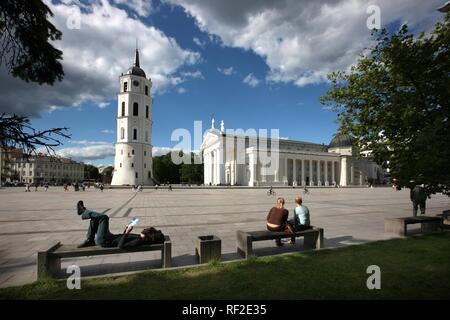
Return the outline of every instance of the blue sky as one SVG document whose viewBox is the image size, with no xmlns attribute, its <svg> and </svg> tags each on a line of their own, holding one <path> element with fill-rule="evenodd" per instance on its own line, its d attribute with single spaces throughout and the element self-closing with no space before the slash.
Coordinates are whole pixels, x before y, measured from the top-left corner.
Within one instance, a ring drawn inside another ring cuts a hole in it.
<svg viewBox="0 0 450 320">
<path fill-rule="evenodd" d="M 177 143 L 170 140 L 173 129 L 184 128 L 193 131 L 194 120 L 203 120 L 203 130 L 209 129 L 213 112 L 218 125 L 223 118 L 226 128 L 280 129 L 280 137 L 328 144 L 338 126 L 335 113 L 320 105 L 319 97 L 326 92 L 328 85 L 324 78 L 328 71 L 347 68 L 370 41 L 370 30 L 360 26 L 354 32 L 354 42 L 348 33 L 369 16 L 360 8 L 347 7 L 349 1 L 341 1 L 342 9 L 336 11 L 336 26 L 327 27 L 337 29 L 337 35 L 328 40 L 328 31 L 320 32 L 320 23 L 328 18 L 317 17 L 318 27 L 308 29 L 298 17 L 320 11 L 311 3 L 300 8 L 267 7 L 261 0 L 261 7 L 239 7 L 239 2 L 230 1 L 237 15 L 242 11 L 244 16 L 240 21 L 232 11 L 228 14 L 216 0 L 205 6 L 195 6 L 195 0 L 133 1 L 127 3 L 120 0 L 98 1 L 97 8 L 110 6 L 108 13 L 114 15 L 126 14 L 126 22 L 132 27 L 118 27 L 128 31 L 103 49 L 95 47 L 108 39 L 107 26 L 97 26 L 81 20 L 81 30 L 66 30 L 61 17 L 68 14 L 68 8 L 81 7 L 81 14 L 92 12 L 91 2 L 68 1 L 63 2 L 47 1 L 55 15 L 55 24 L 61 27 L 64 35 L 61 47 L 67 57 L 66 85 L 37 88 L 35 102 L 48 91 L 42 99 L 42 107 L 31 113 L 33 125 L 40 129 L 65 126 L 70 127 L 71 141 L 65 141 L 61 154 L 99 165 L 113 165 L 112 146 L 116 138 L 116 98 L 118 76 L 131 65 L 136 37 L 142 52 L 141 66 L 153 80 L 152 94 L 154 98 L 152 144 L 156 147 L 172 147 Z M 414 6 L 400 0 L 397 17 L 388 6 L 392 5 L 387 0 L 384 8 L 390 12 L 383 25 L 398 24 L 404 20 L 426 30 L 440 17 L 433 9 L 440 1 L 422 6 L 425 11 L 418 15 Z M 349 11 L 355 25 L 341 25 L 345 10 Z M 76 57 L 81 54 L 97 62 L 80 62 L 79 69 Z M 83 36 L 83 31 L 91 27 L 89 43 Z M 258 22 L 262 15 L 267 22 L 267 27 Z M 151 33 L 150 39 L 143 37 L 141 30 Z M 90 146 L 98 146 L 94 151 L 82 153 Z M 270 44 L 283 42 L 276 51 Z M 157 42 L 162 50 L 152 50 Z M 58 98 L 46 101 L 53 93 Z M 274 18 L 285 19 L 286 23 L 281 23 Z M 82 80 L 82 85 L 69 85 Z M 291 27 L 284 26 L 292 18 Z M 113 68 L 118 71 L 116 75 L 111 74 Z M 254 80 L 246 83 L 245 78 Z M 349 42 L 345 47 L 341 42 Z"/>
</svg>

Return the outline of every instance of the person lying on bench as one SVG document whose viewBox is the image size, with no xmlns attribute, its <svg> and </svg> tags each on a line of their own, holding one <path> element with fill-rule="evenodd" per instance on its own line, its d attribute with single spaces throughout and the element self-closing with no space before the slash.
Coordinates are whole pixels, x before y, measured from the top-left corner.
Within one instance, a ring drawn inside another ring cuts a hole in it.
<svg viewBox="0 0 450 320">
<path fill-rule="evenodd" d="M 81 215 L 82 219 L 90 219 L 90 223 L 87 236 L 87 240 L 85 242 L 78 246 L 79 248 L 97 245 L 104 247 L 116 247 L 125 248 L 136 247 L 144 244 L 163 243 L 164 241 L 164 234 L 160 231 L 152 227 L 145 229 L 139 234 L 130 234 L 133 228 L 132 226 L 127 226 L 123 234 L 112 234 L 109 230 L 109 218 L 107 215 L 89 210 L 84 207 L 83 201 L 78 201 L 77 206 L 78 214 Z"/>
<path fill-rule="evenodd" d="M 98 245 L 103 245 L 112 238 L 112 234 L 110 234 L 109 229 L 109 218 L 107 215 L 86 209 L 84 205 L 83 201 L 79 200 L 77 204 L 77 212 L 83 220 L 89 219 L 90 221 L 87 234 L 87 239 L 77 247 L 80 248 Z"/>
<path fill-rule="evenodd" d="M 310 215 L 309 210 L 306 206 L 302 205 L 302 197 L 298 196 L 295 198 L 294 219 L 293 219 L 287 222 L 293 225 L 295 231 L 301 231 L 306 230 L 311 228 L 310 223 Z M 291 244 L 295 244 L 295 237 L 292 237 L 289 243 Z"/>
<path fill-rule="evenodd" d="M 266 219 L 267 221 L 267 230 L 276 232 L 280 232 L 293 233 L 292 226 L 289 225 L 287 221 L 289 212 L 284 207 L 285 202 L 284 198 L 279 197 L 277 200 L 276 206 L 270 209 Z M 281 239 L 276 239 L 277 246 L 283 246 Z"/>
</svg>

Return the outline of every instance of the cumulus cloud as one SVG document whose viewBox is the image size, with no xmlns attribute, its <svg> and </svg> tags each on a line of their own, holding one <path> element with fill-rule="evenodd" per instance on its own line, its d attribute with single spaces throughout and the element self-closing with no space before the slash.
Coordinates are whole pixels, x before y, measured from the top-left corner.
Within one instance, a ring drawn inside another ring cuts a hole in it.
<svg viewBox="0 0 450 320">
<path fill-rule="evenodd" d="M 114 130 L 106 129 L 105 129 L 101 131 L 102 133 L 109 134 L 113 134 L 114 132 Z"/>
<path fill-rule="evenodd" d="M 64 148 L 56 150 L 56 154 L 62 157 L 66 158 L 70 158 L 78 161 L 97 160 L 107 158 L 115 155 L 115 148 L 114 144 L 108 142 L 100 141 L 94 141 L 83 140 L 79 141 L 72 141 L 73 144 L 77 144 L 80 146 Z"/>
<path fill-rule="evenodd" d="M 233 68 L 232 66 L 228 68 L 222 68 L 218 67 L 217 70 L 221 73 L 228 76 L 236 73 L 236 72 Z"/>
<path fill-rule="evenodd" d="M 184 77 L 185 78 L 204 79 L 204 77 L 201 71 L 197 70 L 193 72 L 180 72 L 180 75 Z"/>
<path fill-rule="evenodd" d="M 251 1 L 231 0 L 227 1 L 217 0 L 204 1 L 200 0 L 165 0 L 171 3 L 182 6 L 188 14 L 195 18 L 200 29 L 219 38 L 223 45 L 251 50 L 263 58 L 270 69 L 266 80 L 276 82 L 291 82 L 299 86 L 324 82 L 328 72 L 336 70 L 345 70 L 355 62 L 359 54 L 371 44 L 371 32 L 365 24 L 370 15 L 365 11 L 370 4 L 378 5 L 381 10 L 381 22 L 383 26 L 398 22 L 403 23 L 407 22 L 409 26 L 427 31 L 441 16 L 435 9 L 442 4 L 442 0 L 421 1 L 417 0 L 363 0 L 359 1 L 353 0 L 271 0 Z"/>
<path fill-rule="evenodd" d="M 250 73 L 243 79 L 243 83 L 244 83 L 252 87 L 256 87 L 258 85 L 260 81 L 251 73 Z"/>
<path fill-rule="evenodd" d="M 206 42 L 205 41 L 201 41 L 199 38 L 195 37 L 194 36 L 193 41 L 194 43 L 199 46 L 203 48 L 206 44 Z"/>
<path fill-rule="evenodd" d="M 121 4 L 126 6 L 135 12 L 141 17 L 145 17 L 149 16 L 152 11 L 152 2 L 149 0 L 113 0 L 113 2 L 117 4 Z"/>
<path fill-rule="evenodd" d="M 167 147 L 160 147 L 154 146 L 152 149 L 152 156 L 159 156 L 164 155 L 172 151 L 174 149 Z"/>
<path fill-rule="evenodd" d="M 54 42 L 55 46 L 63 51 L 63 65 L 65 73 L 64 80 L 52 86 L 45 85 L 41 86 L 22 81 L 7 74 L 4 68 L 0 68 L 0 112 L 14 113 L 32 116 L 38 116 L 40 112 L 54 109 L 60 107 L 74 107 L 89 101 L 100 107 L 106 107 L 105 102 L 116 98 L 116 93 L 118 89 L 118 77 L 121 73 L 125 73 L 133 63 L 136 36 L 140 44 L 140 58 L 141 66 L 152 80 L 154 93 L 164 93 L 168 88 L 176 86 L 182 80 L 176 73 L 180 67 L 197 63 L 200 59 L 199 53 L 181 48 L 173 38 L 167 37 L 164 33 L 152 26 L 148 26 L 142 22 L 129 16 L 127 12 L 114 6 L 108 0 L 100 0 L 84 6 L 81 11 L 78 2 L 68 1 L 64 3 L 54 4 L 49 0 L 45 0 L 54 14 L 52 21 L 57 28 L 63 32 L 63 40 Z M 80 29 L 69 29 L 67 21 L 78 16 L 80 17 Z"/>
<path fill-rule="evenodd" d="M 177 88 L 177 93 L 179 94 L 183 94 L 187 92 L 188 91 L 184 88 L 182 87 L 178 87 L 180 88 Z"/>
</svg>

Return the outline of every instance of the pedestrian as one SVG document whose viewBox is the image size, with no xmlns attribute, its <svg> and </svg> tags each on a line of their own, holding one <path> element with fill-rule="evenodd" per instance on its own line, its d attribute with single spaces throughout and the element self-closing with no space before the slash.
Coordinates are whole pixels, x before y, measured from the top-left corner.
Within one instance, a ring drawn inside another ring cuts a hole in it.
<svg viewBox="0 0 450 320">
<path fill-rule="evenodd" d="M 421 214 L 424 215 L 425 213 L 427 196 L 425 190 L 423 183 L 422 185 L 416 185 L 410 189 L 410 200 L 412 201 L 413 207 L 413 216 L 416 217 L 417 215 L 418 207 L 420 207 Z M 428 198 L 430 197 L 429 195 Z"/>
<path fill-rule="evenodd" d="M 169 184 L 168 191 L 173 191 L 171 184 Z"/>
<path fill-rule="evenodd" d="M 102 193 L 104 188 L 103 184 L 100 184 L 100 189 Z"/>
<path fill-rule="evenodd" d="M 45 193 L 46 191 L 47 193 L 47 191 L 49 187 L 48 183 L 47 182 L 44 186 Z"/>
</svg>

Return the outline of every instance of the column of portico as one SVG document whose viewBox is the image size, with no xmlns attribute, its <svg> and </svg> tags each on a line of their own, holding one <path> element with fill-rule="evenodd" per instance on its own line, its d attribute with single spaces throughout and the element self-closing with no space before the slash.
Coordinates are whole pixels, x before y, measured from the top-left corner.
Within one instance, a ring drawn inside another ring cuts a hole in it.
<svg viewBox="0 0 450 320">
<path fill-rule="evenodd" d="M 347 159 L 345 156 L 341 158 L 340 173 L 340 185 L 342 186 L 346 186 L 347 184 Z"/>
<path fill-rule="evenodd" d="M 350 180 L 350 184 L 353 185 L 354 183 L 354 167 L 353 163 L 351 163 L 350 170 L 350 175 L 351 173 Z"/>
<path fill-rule="evenodd" d="M 317 160 L 317 185 L 319 186 L 321 185 L 320 174 L 320 160 Z"/>
<path fill-rule="evenodd" d="M 208 162 L 209 157 L 209 153 L 205 153 L 204 156 L 204 160 L 203 158 L 205 170 L 203 171 L 205 172 L 204 179 L 204 183 L 205 185 L 209 184 L 209 160 Z"/>
<path fill-rule="evenodd" d="M 336 184 L 335 173 L 335 162 L 333 159 L 332 164 L 332 176 L 331 181 L 332 179 L 332 184 L 334 185 Z"/>
<path fill-rule="evenodd" d="M 256 166 L 257 162 L 256 155 L 252 153 L 250 153 L 249 156 L 249 163 L 250 175 L 249 186 L 255 186 L 256 176 Z"/>
<path fill-rule="evenodd" d="M 297 185 L 297 173 L 296 160 L 297 159 L 293 158 L 293 184 L 294 186 Z"/>
<path fill-rule="evenodd" d="M 314 185 L 313 178 L 312 161 L 312 159 L 310 159 L 309 162 L 309 182 L 310 186 L 313 186 Z"/>
<path fill-rule="evenodd" d="M 325 175 L 324 180 L 325 178 L 325 186 L 328 186 L 329 185 L 328 176 L 328 161 L 327 159 L 324 163 L 324 167 Z"/>
<path fill-rule="evenodd" d="M 305 183 L 305 171 L 304 173 L 305 169 L 304 162 L 306 160 L 302 159 L 301 160 L 301 185 L 303 186 L 307 185 Z"/>
<path fill-rule="evenodd" d="M 284 181 L 287 185 L 288 181 L 288 158 L 286 158 L 288 157 L 284 158 L 284 167 L 285 177 L 285 181 Z"/>
</svg>

